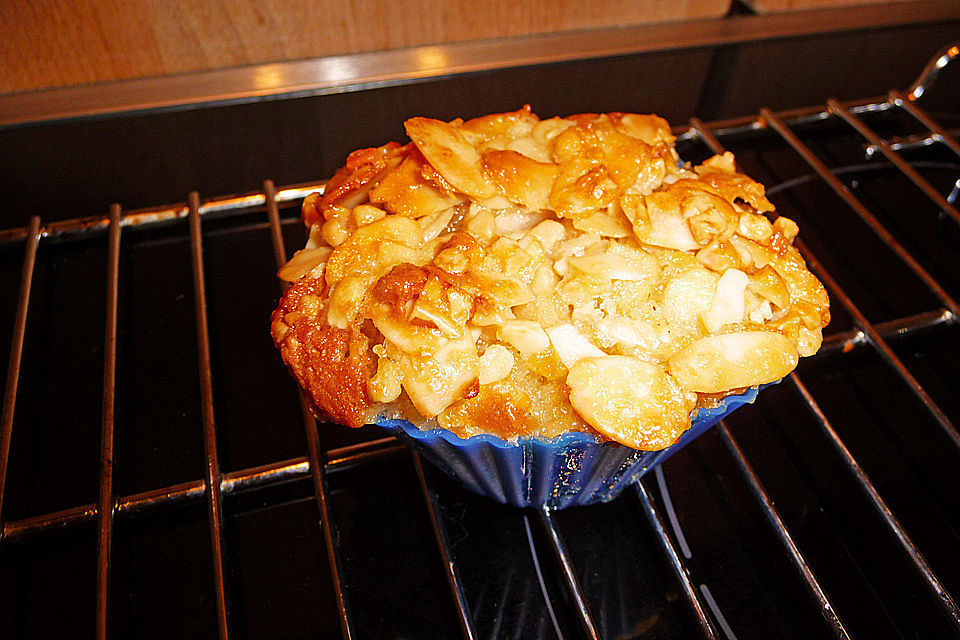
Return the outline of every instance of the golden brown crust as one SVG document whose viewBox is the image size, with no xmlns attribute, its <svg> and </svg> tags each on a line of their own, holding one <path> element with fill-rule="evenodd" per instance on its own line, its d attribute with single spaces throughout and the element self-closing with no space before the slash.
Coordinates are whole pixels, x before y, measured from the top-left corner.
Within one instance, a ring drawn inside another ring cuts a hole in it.
<svg viewBox="0 0 960 640">
<path fill-rule="evenodd" d="M 345 166 L 334 175 L 327 183 L 322 197 L 309 208 L 305 208 L 303 213 L 304 221 L 308 227 L 329 218 L 328 210 L 344 203 L 349 197 L 369 187 L 389 168 L 399 163 L 405 154 L 413 148 L 409 145 L 402 147 L 397 142 L 391 142 L 381 147 L 357 150 L 349 155 Z"/>
<path fill-rule="evenodd" d="M 427 164 L 422 154 L 414 148 L 396 169 L 385 176 L 370 192 L 370 203 L 383 204 L 385 211 L 413 218 L 419 218 L 457 204 L 460 199 L 449 184 Z"/>
<path fill-rule="evenodd" d="M 369 347 L 369 338 L 363 333 L 358 323 L 345 330 L 330 326 L 311 312 L 312 299 L 323 293 L 323 281 L 306 279 L 291 287 L 272 316 L 271 322 L 276 343 L 285 361 L 309 396 L 310 400 L 335 421 L 355 428 L 365 424 L 370 403 L 366 389 L 366 383 L 371 374 L 373 363 Z"/>
<path fill-rule="evenodd" d="M 505 440 L 509 440 L 528 434 L 537 427 L 530 419 L 530 413 L 532 401 L 529 395 L 520 390 L 505 385 L 502 389 L 494 385 L 485 385 L 477 389 L 473 396 L 466 398 L 450 408 L 446 414 L 447 421 L 453 424 L 482 424 L 485 432 L 495 435 Z"/>
<path fill-rule="evenodd" d="M 540 162 L 512 150 L 492 150 L 482 155 L 483 169 L 486 176 L 511 202 L 523 205 L 533 210 L 546 208 L 552 187 L 559 171 L 558 167 L 551 163 Z"/>
<path fill-rule="evenodd" d="M 408 263 L 403 263 L 394 267 L 377 281 L 372 290 L 373 298 L 377 301 L 388 305 L 397 310 L 403 309 L 409 303 L 419 297 L 427 282 L 429 275 L 425 269 Z"/>
</svg>

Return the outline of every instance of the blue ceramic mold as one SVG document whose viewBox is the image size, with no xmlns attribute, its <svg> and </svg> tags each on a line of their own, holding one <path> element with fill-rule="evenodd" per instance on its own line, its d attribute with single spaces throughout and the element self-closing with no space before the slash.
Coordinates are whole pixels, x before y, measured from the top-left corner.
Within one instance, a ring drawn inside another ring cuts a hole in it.
<svg viewBox="0 0 960 640">
<path fill-rule="evenodd" d="M 465 440 L 445 429 L 421 430 L 407 420 L 379 418 L 375 423 L 389 430 L 467 489 L 500 502 L 522 507 L 547 507 L 557 509 L 608 501 L 616 497 L 625 487 L 700 435 L 743 404 L 752 403 L 764 385 L 724 399 L 715 407 L 698 410 L 692 421 L 692 425 L 675 444 L 661 451 L 639 451 L 614 442 L 600 442 L 588 433 L 567 433 L 552 439 L 524 438 L 512 443 L 490 435 L 478 435 Z"/>
</svg>

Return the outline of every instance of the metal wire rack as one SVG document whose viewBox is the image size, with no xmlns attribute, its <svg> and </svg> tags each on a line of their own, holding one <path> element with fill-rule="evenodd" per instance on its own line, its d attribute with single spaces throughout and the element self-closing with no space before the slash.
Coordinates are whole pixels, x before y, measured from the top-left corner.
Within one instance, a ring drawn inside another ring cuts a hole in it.
<svg viewBox="0 0 960 640">
<path fill-rule="evenodd" d="M 0 437 L 0 547 L 7 551 L 23 541 L 87 522 L 97 523 L 96 638 L 109 636 L 112 543 L 115 519 L 132 517 L 167 507 L 205 501 L 209 524 L 219 638 L 232 638 L 231 603 L 226 586 L 222 502 L 225 495 L 307 478 L 311 479 L 331 570 L 342 637 L 357 637 L 353 611 L 343 583 L 337 523 L 329 502 L 329 476 L 401 455 L 406 450 L 392 437 L 326 450 L 321 445 L 314 419 L 301 399 L 301 410 L 308 449 L 304 456 L 224 474 L 218 460 L 201 225 L 209 217 L 266 213 L 278 267 L 286 261 L 279 208 L 323 187 L 322 182 L 277 189 L 268 179 L 260 192 L 203 201 L 194 191 L 183 204 L 125 213 L 115 204 L 104 218 L 47 223 L 34 216 L 27 227 L 0 231 L 0 243 L 25 242 L 11 353 L 7 372 Z M 45 242 L 53 238 L 105 231 L 108 240 L 107 285 L 99 497 L 96 503 L 11 521 L 3 518 L 3 504 L 25 335 L 28 323 L 35 261 Z M 120 257 L 125 228 L 158 226 L 187 217 L 189 225 L 202 406 L 205 475 L 200 479 L 130 495 L 116 495 L 113 479 Z M 960 318 L 959 304 L 879 219 L 795 133 L 796 128 L 827 120 L 840 120 L 864 138 L 868 157 L 880 153 L 956 224 L 960 224 L 956 204 L 925 180 L 899 152 L 904 148 L 942 144 L 960 159 L 960 142 L 917 104 L 944 68 L 960 55 L 960 48 L 952 46 L 931 62 L 915 85 L 904 92 L 892 90 L 885 98 L 848 102 L 829 101 L 825 106 L 774 113 L 765 109 L 755 116 L 709 123 L 695 119 L 676 131 L 681 141 L 700 142 L 719 154 L 724 139 L 752 132 L 774 132 L 843 200 L 849 212 L 860 218 L 937 299 L 941 308 L 873 324 L 812 252 L 798 239 L 797 245 L 811 269 L 826 286 L 833 301 L 850 317 L 854 328 L 827 336 L 823 353 L 846 353 L 861 349 L 871 349 L 919 401 L 953 446 L 960 450 L 960 432 L 891 347 L 888 339 L 939 326 L 955 326 Z M 788 381 L 802 397 L 820 430 L 842 461 L 848 475 L 870 503 L 957 635 L 960 631 L 960 608 L 870 477 L 852 453 L 800 376 L 793 372 Z M 702 636 L 712 639 L 734 636 L 707 587 L 697 588 L 688 568 L 689 552 L 678 528 L 659 468 L 654 486 L 647 480 L 634 486 L 642 512 Z M 737 439 L 726 424 L 718 426 L 720 438 L 768 524 L 834 637 L 851 638 L 850 632 Z M 413 459 L 462 636 L 479 638 L 432 479 L 415 453 Z M 544 535 L 554 556 L 541 561 L 556 563 L 583 636 L 598 639 L 601 635 L 554 514 L 546 510 L 523 514 L 528 537 L 532 521 Z M 913 117 L 927 132 L 907 140 L 887 141 L 867 125 L 862 116 L 897 111 Z M 660 497 L 650 495 L 657 485 Z M 541 560 L 533 559 L 539 573 Z"/>
</svg>

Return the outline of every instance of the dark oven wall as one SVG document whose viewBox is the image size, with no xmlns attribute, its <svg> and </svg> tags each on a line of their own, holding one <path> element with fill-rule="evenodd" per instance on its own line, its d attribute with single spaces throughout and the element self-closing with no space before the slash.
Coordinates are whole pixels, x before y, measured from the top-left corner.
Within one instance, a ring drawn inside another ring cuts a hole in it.
<svg viewBox="0 0 960 640">
<path fill-rule="evenodd" d="M 111 202 L 120 202 L 126 210 L 181 201 L 194 188 L 204 197 L 255 190 L 269 177 L 279 185 L 313 181 L 331 176 L 353 149 L 403 139 L 402 121 L 416 114 L 448 119 L 512 110 L 528 102 L 543 117 L 581 112 L 614 111 L 656 112 L 678 125 L 694 115 L 707 120 L 750 114 L 765 106 L 776 109 L 820 104 L 830 97 L 841 99 L 864 98 L 909 85 L 932 55 L 944 44 L 960 39 L 960 21 L 723 46 L 706 47 L 581 62 L 500 70 L 346 93 L 12 127 L 0 131 L 0 229 L 25 225 L 29 215 L 40 214 L 45 221 L 105 215 Z"/>
</svg>

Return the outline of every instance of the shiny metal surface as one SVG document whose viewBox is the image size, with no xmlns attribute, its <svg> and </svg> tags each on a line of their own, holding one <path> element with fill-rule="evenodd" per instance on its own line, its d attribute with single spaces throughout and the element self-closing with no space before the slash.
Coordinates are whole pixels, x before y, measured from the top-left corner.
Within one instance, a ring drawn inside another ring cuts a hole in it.
<svg viewBox="0 0 960 640">
<path fill-rule="evenodd" d="M 108 635 L 108 619 L 110 575 L 114 512 L 115 506 L 113 485 L 114 451 L 114 430 L 117 348 L 117 328 L 121 226 L 121 207 L 115 203 L 110 210 L 107 279 L 107 300 L 104 359 L 100 490 L 97 508 L 98 521 L 97 606 L 96 638 L 105 640 Z"/>
<path fill-rule="evenodd" d="M 811 394 L 795 373 L 790 373 L 790 380 L 804 398 L 809 408 L 816 418 L 819 425 L 841 456 L 845 464 L 860 488 L 868 497 L 874 508 L 914 564 L 921 577 L 956 631 L 960 634 L 960 611 L 951 596 L 946 590 L 901 524 L 881 496 L 865 472 L 847 448 Z"/>
<path fill-rule="evenodd" d="M 600 640 L 599 632 L 588 606 L 581 586 L 576 574 L 571 558 L 555 524 L 549 508 L 545 507 L 538 512 L 542 526 L 551 544 L 557 561 L 560 566 L 567 589 L 572 598 L 578 620 L 584 635 L 592 640 Z"/>
<path fill-rule="evenodd" d="M 771 14 L 549 34 L 371 52 L 251 66 L 175 76 L 133 80 L 0 96 L 0 126 L 69 118 L 196 105 L 343 92 L 440 77 L 512 67 L 590 59 L 683 48 L 835 32 L 861 28 L 930 22 L 960 18 L 960 5 L 952 2 L 913 1 L 886 3 L 881 12 L 870 6 L 836 7 L 792 13 Z"/>
<path fill-rule="evenodd" d="M 453 557 L 449 539 L 440 511 L 441 506 L 436 492 L 425 474 L 421 458 L 418 452 L 413 452 L 413 459 L 417 475 L 421 485 L 437 544 L 442 558 L 444 569 L 457 610 L 459 624 L 464 637 L 468 640 L 474 640 L 477 636 L 461 582 Z"/>
<path fill-rule="evenodd" d="M 326 476 L 326 469 L 321 457 L 322 453 L 315 419 L 309 408 L 305 394 L 302 389 L 298 395 L 303 423 L 308 446 L 308 457 L 310 474 L 313 481 L 315 497 L 320 514 L 325 544 L 330 565 L 343 638 L 348 640 L 355 635 L 340 570 L 342 564 L 336 539 L 335 525 L 329 504 L 329 489 Z M 273 245 L 274 255 L 278 268 L 286 262 L 286 255 L 279 218 L 278 196 L 272 181 L 266 180 L 263 185 Z M 278 280 L 281 291 L 285 291 L 289 284 Z"/>
<path fill-rule="evenodd" d="M 644 514 L 660 546 L 666 555 L 669 566 L 677 580 L 688 604 L 693 612 L 702 635 L 708 640 L 717 640 L 718 636 L 712 623 L 707 616 L 700 601 L 687 570 L 668 535 L 662 519 L 654 506 L 641 481 L 635 482 L 635 488 L 643 509 Z"/>
<path fill-rule="evenodd" d="M 733 458 L 738 469 L 746 481 L 752 494 L 760 505 L 766 519 L 785 548 L 797 572 L 802 576 L 811 596 L 819 606 L 823 617 L 837 638 L 844 640 L 849 640 L 850 636 L 807 561 L 803 556 L 772 501 L 737 442 L 725 423 L 721 421 L 717 428 L 721 439 Z"/>
<path fill-rule="evenodd" d="M 197 339 L 199 352 L 204 442 L 206 466 L 206 474 L 204 478 L 204 490 L 207 497 L 218 616 L 219 639 L 226 640 L 230 637 L 229 616 L 224 579 L 223 559 L 222 506 L 222 476 L 218 459 L 213 398 L 213 388 L 207 308 L 199 198 L 197 192 L 190 192 L 188 199 Z"/>
<path fill-rule="evenodd" d="M 13 339 L 8 365 L 3 404 L 2 424 L 0 422 L 0 524 L 2 524 L 4 490 L 6 482 L 17 392 L 29 301 L 37 249 L 41 235 L 39 217 L 35 216 L 30 219 L 29 227 L 25 230 L 27 239 L 21 276 Z M 4 536 L 0 536 L 1 542 Z"/>
</svg>

